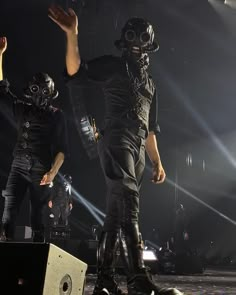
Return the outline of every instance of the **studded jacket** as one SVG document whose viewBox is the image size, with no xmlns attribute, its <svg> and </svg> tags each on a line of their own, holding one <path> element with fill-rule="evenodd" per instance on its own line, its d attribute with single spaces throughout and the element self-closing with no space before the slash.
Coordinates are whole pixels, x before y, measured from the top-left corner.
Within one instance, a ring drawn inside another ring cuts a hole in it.
<svg viewBox="0 0 236 295">
<path fill-rule="evenodd" d="M 145 69 L 139 69 L 122 57 L 108 56 L 103 56 L 87 62 L 83 62 L 78 73 L 71 77 L 67 77 L 68 79 L 67 83 L 68 87 L 83 85 L 87 83 L 94 82 L 100 84 L 104 93 L 106 110 L 105 119 L 105 128 L 114 126 L 125 127 L 141 127 L 146 130 L 147 134 L 151 131 L 158 133 L 160 130 L 157 120 L 157 103 L 156 88 L 152 78 Z"/>
<path fill-rule="evenodd" d="M 9 97 L 13 98 L 13 110 L 17 123 L 17 141 L 13 152 L 14 156 L 19 155 L 27 155 L 33 158 L 36 158 L 43 162 L 51 163 L 55 157 L 59 152 L 67 154 L 67 137 L 65 117 L 62 111 L 51 106 L 45 109 L 40 109 L 32 105 L 29 105 L 15 96 L 9 89 L 9 84 L 7 80 L 0 81 L 0 97 Z"/>
</svg>

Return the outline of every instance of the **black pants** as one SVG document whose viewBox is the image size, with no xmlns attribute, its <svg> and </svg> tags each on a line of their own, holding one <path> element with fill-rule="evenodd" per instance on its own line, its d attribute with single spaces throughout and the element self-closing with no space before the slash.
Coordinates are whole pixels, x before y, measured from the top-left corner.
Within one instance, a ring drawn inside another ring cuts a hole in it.
<svg viewBox="0 0 236 295">
<path fill-rule="evenodd" d="M 110 130 L 104 134 L 103 138 L 99 142 L 99 154 L 102 168 L 104 173 L 107 186 L 107 200 L 106 217 L 104 225 L 104 231 L 116 231 L 118 232 L 121 227 L 125 232 L 133 223 L 138 223 L 139 211 L 139 193 L 145 165 L 145 140 L 127 129 L 121 130 Z"/>
<path fill-rule="evenodd" d="M 128 269 L 127 274 L 129 276 L 137 272 L 144 267 L 142 256 L 142 244 L 141 235 L 139 229 L 139 192 L 141 185 L 145 164 L 145 139 L 139 136 L 137 132 L 126 129 L 118 130 L 111 129 L 104 132 L 104 136 L 100 139 L 98 149 L 99 155 L 107 186 L 107 201 L 106 216 L 99 245 L 98 266 L 98 271 L 99 275 L 98 280 L 99 283 L 106 273 L 112 272 L 116 242 L 116 237 L 122 232 L 122 244 L 125 243 L 125 248 L 128 249 L 128 261 L 123 254 L 122 257 Z"/>
<path fill-rule="evenodd" d="M 46 164 L 41 162 L 37 159 L 32 159 L 31 157 L 24 155 L 17 155 L 13 160 L 5 191 L 3 191 L 3 196 L 5 199 L 4 210 L 2 220 L 2 226 L 7 238 L 13 239 L 16 219 L 22 202 L 27 191 L 29 190 L 30 201 L 31 205 L 31 225 L 33 231 L 44 231 L 43 218 L 43 210 L 48 200 L 49 189 L 48 186 L 40 186 L 40 182 L 44 174 L 50 169 L 50 165 L 47 162 Z"/>
<path fill-rule="evenodd" d="M 70 211 L 69 202 L 61 201 L 62 202 L 54 201 L 53 200 L 53 205 L 51 209 L 51 213 L 52 213 L 54 217 L 53 218 L 53 225 L 60 225 L 67 226 L 68 224 L 68 218 L 70 214 Z"/>
</svg>

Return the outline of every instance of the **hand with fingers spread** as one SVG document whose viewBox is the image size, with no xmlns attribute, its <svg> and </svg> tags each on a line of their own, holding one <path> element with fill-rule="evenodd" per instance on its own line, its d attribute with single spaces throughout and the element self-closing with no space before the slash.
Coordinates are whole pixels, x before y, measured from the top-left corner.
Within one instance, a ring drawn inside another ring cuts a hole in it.
<svg viewBox="0 0 236 295">
<path fill-rule="evenodd" d="M 5 37 L 0 37 L 0 55 L 1 55 L 6 51 L 7 47 L 7 38 Z"/>
<path fill-rule="evenodd" d="M 53 20 L 62 30 L 68 34 L 78 34 L 78 19 L 76 14 L 74 10 L 70 8 L 69 8 L 67 13 L 62 7 L 54 5 L 53 5 L 49 7 L 48 14 L 49 18 Z"/>
</svg>

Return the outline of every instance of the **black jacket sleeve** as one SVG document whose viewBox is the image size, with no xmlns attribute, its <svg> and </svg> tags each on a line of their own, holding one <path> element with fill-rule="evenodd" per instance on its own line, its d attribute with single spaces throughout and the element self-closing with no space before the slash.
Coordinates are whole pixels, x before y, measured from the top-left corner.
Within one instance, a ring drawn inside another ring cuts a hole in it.
<svg viewBox="0 0 236 295">
<path fill-rule="evenodd" d="M 152 97 L 152 102 L 150 107 L 149 122 L 149 132 L 152 131 L 157 135 L 160 131 L 160 127 L 158 123 L 158 99 L 156 90 L 155 90 L 153 98 Z"/>
<path fill-rule="evenodd" d="M 65 117 L 64 113 L 60 110 L 56 110 L 54 114 L 54 121 L 52 133 L 53 133 L 52 148 L 52 154 L 54 158 L 59 152 L 65 153 L 64 154 L 66 158 L 68 155 L 68 137 L 67 126 Z"/>
<path fill-rule="evenodd" d="M 0 99 L 3 100 L 6 105 L 10 104 L 12 108 L 13 115 L 17 118 L 22 114 L 24 109 L 24 105 L 23 101 L 19 100 L 18 98 L 11 90 L 10 84 L 8 80 L 6 79 L 4 79 L 0 81 Z"/>
<path fill-rule="evenodd" d="M 81 86 L 85 85 L 90 82 L 104 83 L 111 78 L 111 77 L 114 73 L 114 67 L 117 62 L 119 58 L 114 56 L 108 55 L 104 56 L 102 56 L 91 60 L 86 62 L 82 61 L 79 71 L 74 75 L 73 76 L 69 76 L 65 70 L 65 77 L 67 85 L 70 86 L 76 85 L 76 86 L 80 85 Z"/>
</svg>

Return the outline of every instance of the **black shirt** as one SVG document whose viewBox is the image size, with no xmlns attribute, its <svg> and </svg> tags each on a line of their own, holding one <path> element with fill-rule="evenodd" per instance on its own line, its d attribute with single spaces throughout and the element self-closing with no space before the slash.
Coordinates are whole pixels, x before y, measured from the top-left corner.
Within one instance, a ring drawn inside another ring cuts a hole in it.
<svg viewBox="0 0 236 295">
<path fill-rule="evenodd" d="M 14 100 L 13 109 L 17 122 L 18 135 L 16 144 L 13 152 L 14 156 L 19 155 L 27 155 L 33 158 L 37 158 L 43 162 L 52 163 L 56 155 L 60 152 L 67 154 L 67 138 L 66 123 L 64 115 L 62 111 L 51 106 L 44 109 L 40 109 L 32 105 L 28 105 L 23 101 L 14 96 L 13 97 L 9 91 L 9 84 L 4 80 L 0 82 L 0 96 L 2 97 L 11 96 Z"/>
<path fill-rule="evenodd" d="M 155 85 L 151 77 L 145 69 L 140 69 L 133 63 L 123 57 L 107 56 L 102 56 L 82 64 L 78 73 L 71 77 L 68 77 L 68 81 L 67 83 L 69 87 L 85 84 L 88 82 L 96 82 L 100 84 L 104 93 L 106 110 L 105 121 L 105 128 L 120 125 L 118 126 L 133 127 L 143 127 L 147 132 L 152 131 L 156 133 L 160 131 L 157 121 L 157 101 Z"/>
</svg>

